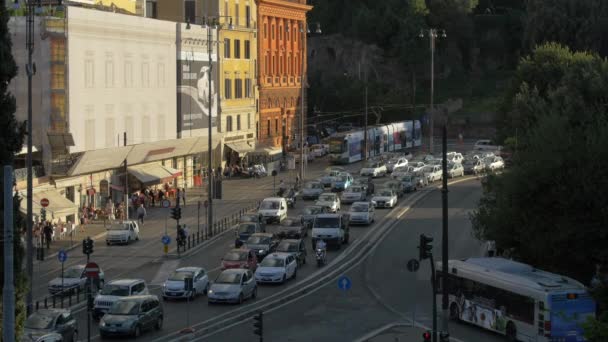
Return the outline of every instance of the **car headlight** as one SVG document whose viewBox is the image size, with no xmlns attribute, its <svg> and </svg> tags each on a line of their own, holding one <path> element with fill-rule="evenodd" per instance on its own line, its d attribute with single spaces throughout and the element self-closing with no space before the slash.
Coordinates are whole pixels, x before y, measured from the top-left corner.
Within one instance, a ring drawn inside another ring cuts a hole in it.
<svg viewBox="0 0 608 342">
<path fill-rule="evenodd" d="M 105 321 L 103 320 L 101 320 L 100 323 L 100 327 L 105 327 L 106 325 Z"/>
<path fill-rule="evenodd" d="M 263 249 L 260 249 L 259 252 L 260 254 L 264 254 L 267 252 Z"/>
<path fill-rule="evenodd" d="M 213 294 L 213 290 L 209 289 L 208 292 L 208 294 Z"/>
</svg>

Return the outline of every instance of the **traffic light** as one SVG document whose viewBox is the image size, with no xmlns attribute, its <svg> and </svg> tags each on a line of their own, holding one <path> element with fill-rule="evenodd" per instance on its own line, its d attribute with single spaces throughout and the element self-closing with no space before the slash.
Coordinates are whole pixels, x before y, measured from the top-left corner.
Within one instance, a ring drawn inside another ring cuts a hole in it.
<svg viewBox="0 0 608 342">
<path fill-rule="evenodd" d="M 46 222 L 46 210 L 47 209 L 43 208 L 41 210 L 41 222 L 44 222 L 42 223 Z"/>
<path fill-rule="evenodd" d="M 222 184 L 223 184 L 221 179 L 216 179 L 218 180 L 215 180 L 213 188 L 213 198 L 216 199 L 222 199 L 223 189 L 221 188 L 223 188 Z"/>
<path fill-rule="evenodd" d="M 420 235 L 419 252 L 419 260 L 421 261 L 425 259 L 430 258 L 432 254 L 432 249 L 433 247 L 431 243 L 434 239 L 431 237 L 427 237 L 426 235 L 422 234 Z"/>
<path fill-rule="evenodd" d="M 171 209 L 171 218 L 175 220 L 180 220 L 181 218 L 181 207 L 175 207 Z"/>
<path fill-rule="evenodd" d="M 261 340 L 263 337 L 263 313 L 264 312 L 260 311 L 253 317 L 254 321 L 254 334 L 258 336 L 259 336 Z"/>
<path fill-rule="evenodd" d="M 83 254 L 84 254 L 88 255 L 93 254 L 94 241 L 88 237 L 87 238 L 83 240 L 82 246 L 83 250 Z"/>
<path fill-rule="evenodd" d="M 450 340 L 449 333 L 444 331 L 443 330 L 440 334 L 439 339 L 440 342 L 450 342 Z"/>
<path fill-rule="evenodd" d="M 36 259 L 40 261 L 44 261 L 44 248 L 42 247 L 36 247 Z"/>
<path fill-rule="evenodd" d="M 431 340 L 432 335 L 430 331 L 425 331 L 422 336 L 423 337 L 423 341 L 426 342 L 430 342 Z"/>
</svg>

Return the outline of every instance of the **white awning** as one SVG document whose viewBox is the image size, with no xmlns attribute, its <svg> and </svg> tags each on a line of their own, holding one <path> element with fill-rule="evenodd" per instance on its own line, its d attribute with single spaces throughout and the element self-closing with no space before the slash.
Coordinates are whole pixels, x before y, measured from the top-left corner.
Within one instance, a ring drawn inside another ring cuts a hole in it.
<svg viewBox="0 0 608 342">
<path fill-rule="evenodd" d="M 139 180 L 142 184 L 146 185 L 159 184 L 163 183 L 173 178 L 177 177 L 181 175 L 181 171 L 155 163 L 156 164 L 147 164 L 134 166 L 128 168 L 128 172 Z"/>
<path fill-rule="evenodd" d="M 254 151 L 254 146 L 247 144 L 249 143 L 243 142 L 236 142 L 232 143 L 225 143 L 225 145 L 231 149 L 239 154 L 246 154 L 246 153 Z"/>
<path fill-rule="evenodd" d="M 78 213 L 78 209 L 77 205 L 54 190 L 49 190 L 32 194 L 33 206 L 32 205 L 34 215 L 39 215 L 41 208 L 40 201 L 44 198 L 48 199 L 49 203 L 48 207 L 46 208 L 47 214 L 47 219 L 62 217 L 70 215 L 74 215 L 77 217 Z M 20 205 L 20 209 L 23 214 L 27 213 L 27 203 L 26 192 L 21 192 L 22 199 Z"/>
<path fill-rule="evenodd" d="M 270 156 L 271 156 L 282 153 L 282 148 L 280 147 L 259 147 L 255 149 L 254 153 L 259 154 L 266 154 Z"/>
</svg>

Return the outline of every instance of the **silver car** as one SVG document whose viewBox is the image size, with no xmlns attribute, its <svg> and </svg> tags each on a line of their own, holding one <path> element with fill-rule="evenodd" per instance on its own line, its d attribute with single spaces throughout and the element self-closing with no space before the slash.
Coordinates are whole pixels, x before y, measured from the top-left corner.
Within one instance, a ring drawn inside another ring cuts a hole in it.
<svg viewBox="0 0 608 342">
<path fill-rule="evenodd" d="M 349 204 L 350 203 L 361 201 L 365 201 L 366 197 L 367 197 L 366 190 L 363 186 L 359 185 L 354 185 L 349 188 L 349 189 L 344 191 L 341 196 L 341 203 Z"/>
<path fill-rule="evenodd" d="M 244 269 L 226 269 L 220 273 L 209 289 L 208 294 L 208 303 L 236 303 L 241 304 L 245 299 L 250 298 L 255 299 L 257 295 L 257 284 L 251 271 Z"/>
<path fill-rule="evenodd" d="M 302 191 L 302 198 L 305 199 L 316 199 L 318 198 L 320 194 L 324 192 L 324 186 L 321 182 L 313 181 L 314 182 L 310 182 L 306 183 Z"/>
<path fill-rule="evenodd" d="M 123 298 L 116 301 L 112 306 L 109 311 L 101 320 L 99 324 L 100 337 L 127 335 L 137 338 L 146 330 L 153 329 L 159 330 L 162 328 L 164 312 L 157 296 L 153 295 L 143 295 Z"/>
</svg>

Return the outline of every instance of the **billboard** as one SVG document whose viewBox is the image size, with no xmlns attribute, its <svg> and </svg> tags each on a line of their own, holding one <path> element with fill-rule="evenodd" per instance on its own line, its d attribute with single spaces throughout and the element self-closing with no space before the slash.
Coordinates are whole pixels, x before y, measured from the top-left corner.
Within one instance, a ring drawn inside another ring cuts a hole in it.
<svg viewBox="0 0 608 342">
<path fill-rule="evenodd" d="M 181 132 L 200 129 L 208 129 L 209 125 L 209 113 L 211 110 L 211 126 L 216 127 L 219 120 L 218 113 L 218 98 L 217 61 L 211 61 L 211 70 L 208 58 L 203 60 L 202 56 L 196 54 L 184 54 L 177 62 L 177 98 L 178 130 Z M 211 94 L 211 103 L 209 96 Z"/>
</svg>

